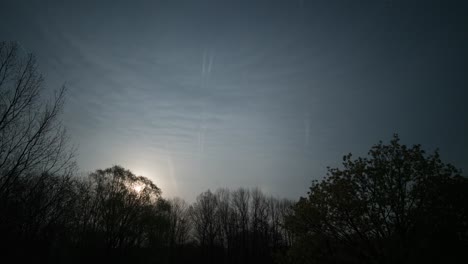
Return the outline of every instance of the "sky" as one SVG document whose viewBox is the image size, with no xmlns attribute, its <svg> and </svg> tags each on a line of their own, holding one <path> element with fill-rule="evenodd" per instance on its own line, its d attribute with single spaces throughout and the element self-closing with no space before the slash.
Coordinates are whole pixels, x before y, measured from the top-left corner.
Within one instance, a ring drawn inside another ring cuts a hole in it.
<svg viewBox="0 0 468 264">
<path fill-rule="evenodd" d="M 358 156 L 366 155 L 369 148 L 380 140 L 387 142 L 397 132 L 404 144 L 421 144 L 428 152 L 439 148 L 443 160 L 468 171 L 468 15 L 468 1 L 397 1 L 388 0 L 356 1 L 258 0 L 241 1 L 214 0 L 108 1 L 2 1 L 0 10 L 0 39 L 18 41 L 25 51 L 34 53 L 46 81 L 45 86 L 50 92 L 65 83 L 69 90 L 62 118 L 73 142 L 78 146 L 77 161 L 81 172 L 89 172 L 114 165 L 121 165 L 154 181 L 166 197 L 178 196 L 192 202 L 201 191 L 219 188 L 256 187 L 273 196 L 295 199 L 306 194 L 312 180 L 323 178 L 327 166 L 338 167 L 344 155 L 350 152 Z"/>
</svg>

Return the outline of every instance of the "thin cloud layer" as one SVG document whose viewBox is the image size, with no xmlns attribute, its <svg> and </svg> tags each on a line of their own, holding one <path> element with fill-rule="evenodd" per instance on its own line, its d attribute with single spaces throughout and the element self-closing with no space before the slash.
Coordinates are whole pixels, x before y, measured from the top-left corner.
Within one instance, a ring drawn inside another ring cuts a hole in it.
<svg viewBox="0 0 468 264">
<path fill-rule="evenodd" d="M 327 165 L 335 166 L 343 154 L 351 152 L 360 154 L 376 141 L 388 139 L 396 131 L 405 141 L 425 144 L 431 148 L 439 147 L 449 160 L 460 166 L 468 163 L 465 150 L 468 146 L 465 102 L 467 79 L 466 75 L 467 41 L 460 33 L 467 30 L 462 9 L 448 17 L 432 3 L 422 5 L 396 1 L 375 1 L 338 5 L 300 1 L 236 1 L 232 3 L 221 3 L 217 1 L 157 1 L 134 3 L 113 1 L 106 3 L 63 3 L 59 5 L 7 3 L 8 10 L 22 11 L 18 17 L 0 13 L 11 27 L 0 31 L 6 37 L 20 41 L 23 47 L 36 53 L 48 84 L 52 88 L 66 81 L 70 91 L 65 113 L 65 122 L 80 147 L 79 163 L 84 172 L 119 164 L 153 179 L 168 196 L 181 196 L 189 200 L 207 188 L 242 186 L 259 186 L 273 194 L 294 198 L 305 193 L 311 180 L 321 178 Z"/>
</svg>

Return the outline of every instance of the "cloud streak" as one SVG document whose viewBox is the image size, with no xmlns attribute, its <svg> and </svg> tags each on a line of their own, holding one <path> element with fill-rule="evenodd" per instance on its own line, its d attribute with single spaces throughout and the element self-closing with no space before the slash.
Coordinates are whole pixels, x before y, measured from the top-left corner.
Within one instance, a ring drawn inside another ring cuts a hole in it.
<svg viewBox="0 0 468 264">
<path fill-rule="evenodd" d="M 442 9 L 434 13 L 431 5 L 412 7 L 412 3 L 386 5 L 379 2 L 364 4 L 349 3 L 346 10 L 325 3 L 301 1 L 239 1 L 221 4 L 208 1 L 185 2 L 171 1 L 165 3 L 153 1 L 139 5 L 112 1 L 112 13 L 108 7 L 109 3 L 98 3 L 92 7 L 82 3 L 60 4 L 56 9 L 49 9 L 39 3 L 6 7 L 0 11 L 7 24 L 16 26 L 15 33 L 0 31 L 5 36 L 20 40 L 26 49 L 37 51 L 42 70 L 49 84 L 70 83 L 70 93 L 64 117 L 66 124 L 80 147 L 79 165 L 86 171 L 116 164 L 149 168 L 129 168 L 157 175 L 173 193 L 193 201 L 195 194 L 219 184 L 261 185 L 275 193 L 294 198 L 306 192 L 311 179 L 322 177 L 326 165 L 335 165 L 342 155 L 350 151 L 363 153 L 368 146 L 397 132 L 409 141 L 443 149 L 456 164 L 468 164 L 468 157 L 461 153 L 468 148 L 468 140 L 460 135 L 468 133 L 464 108 L 466 93 L 466 39 L 461 39 L 458 33 L 467 29 L 461 24 L 447 22 Z M 465 14 L 456 13 L 450 17 L 465 20 Z M 19 16 L 12 16 L 2 10 L 11 10 Z M 441 15 L 436 20 L 426 14 Z M 430 24 L 419 24 L 417 17 Z M 397 10 L 413 10 L 404 14 Z"/>
</svg>

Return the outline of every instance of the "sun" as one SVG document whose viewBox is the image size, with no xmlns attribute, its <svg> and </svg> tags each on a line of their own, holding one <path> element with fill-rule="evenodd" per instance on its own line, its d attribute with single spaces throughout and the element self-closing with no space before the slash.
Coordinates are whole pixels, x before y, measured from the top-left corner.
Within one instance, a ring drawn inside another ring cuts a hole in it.
<svg viewBox="0 0 468 264">
<path fill-rule="evenodd" d="M 175 192 L 173 191 L 177 189 L 177 184 L 174 177 L 174 166 L 171 157 L 167 158 L 164 158 L 152 160 L 151 162 L 147 162 L 141 161 L 128 164 L 128 166 L 135 176 L 141 176 L 145 177 L 150 180 L 159 188 L 166 194 L 170 194 Z M 140 193 L 144 190 L 144 186 L 138 186 L 136 183 L 129 187 L 136 193 Z"/>
<path fill-rule="evenodd" d="M 130 187 L 132 190 L 138 194 L 142 192 L 144 190 L 145 186 L 146 185 L 140 182 L 134 182 Z M 140 176 L 147 177 L 145 178 L 150 178 L 152 174 L 148 173 L 148 170 L 142 169 L 137 169 L 133 171 L 135 175 Z"/>
<path fill-rule="evenodd" d="M 142 184 L 138 183 L 136 184 L 135 184 L 132 186 L 133 190 L 137 193 L 139 193 L 143 190 L 145 186 Z"/>
</svg>

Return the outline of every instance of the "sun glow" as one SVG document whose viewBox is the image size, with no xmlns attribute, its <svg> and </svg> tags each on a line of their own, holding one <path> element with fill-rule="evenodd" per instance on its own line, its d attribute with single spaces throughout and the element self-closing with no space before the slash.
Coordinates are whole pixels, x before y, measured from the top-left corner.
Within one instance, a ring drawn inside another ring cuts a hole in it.
<svg viewBox="0 0 468 264">
<path fill-rule="evenodd" d="M 155 172 L 151 173 L 147 172 L 150 170 L 138 169 L 133 171 L 135 175 L 145 177 L 153 181 L 155 180 L 154 178 Z M 143 191 L 146 185 L 140 182 L 134 182 L 131 187 L 133 190 L 134 191 L 139 194 L 139 193 Z"/>
<path fill-rule="evenodd" d="M 139 193 L 143 190 L 145 186 L 142 184 L 134 184 L 136 185 L 132 186 L 133 190 L 137 193 Z"/>
<path fill-rule="evenodd" d="M 177 183 L 175 178 L 175 174 L 173 161 L 171 156 L 167 156 L 145 162 L 143 158 L 140 161 L 129 164 L 127 166 L 135 175 L 139 176 L 143 176 L 147 178 L 153 182 L 157 187 L 161 189 L 165 196 L 170 196 L 178 193 L 178 188 Z M 144 189 L 144 186 L 139 186 L 135 184 L 130 187 L 134 192 L 139 193 Z"/>
</svg>

